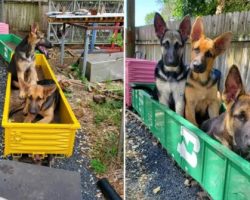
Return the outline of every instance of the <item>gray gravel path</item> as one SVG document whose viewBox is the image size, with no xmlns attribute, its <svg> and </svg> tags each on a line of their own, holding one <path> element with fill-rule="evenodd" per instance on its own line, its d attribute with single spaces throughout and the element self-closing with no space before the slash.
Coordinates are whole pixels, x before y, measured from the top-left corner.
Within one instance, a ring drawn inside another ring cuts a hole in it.
<svg viewBox="0 0 250 200">
<path fill-rule="evenodd" d="M 79 130 L 76 135 L 75 143 L 74 147 L 74 151 L 73 155 L 69 158 L 61 159 L 62 158 L 55 159 L 55 161 L 52 167 L 73 171 L 77 171 L 80 172 L 81 176 L 82 194 L 82 199 L 84 200 L 88 200 L 103 199 L 102 195 L 100 191 L 96 186 L 96 183 L 97 179 L 88 168 L 89 164 L 89 159 L 85 156 L 83 154 L 84 148 L 86 147 L 86 143 L 81 142 L 86 140 L 84 134 L 81 129 Z"/>
<path fill-rule="evenodd" d="M 128 200 L 140 199 L 149 200 L 188 200 L 197 200 L 197 192 L 201 191 L 201 189 L 198 185 L 191 187 L 184 186 L 185 177 L 184 173 L 158 144 L 144 124 L 142 123 L 132 115 L 127 113 L 126 118 L 126 196 Z M 154 189 L 159 191 L 154 193 Z"/>
<path fill-rule="evenodd" d="M 6 85 L 7 75 L 6 66 L 3 62 L 2 58 L 0 56 L 0 123 L 1 125 L 2 120 L 3 110 L 5 95 Z M 3 139 L 2 135 L 3 131 L 2 126 L 0 125 L 0 156 L 2 159 L 3 151 L 2 141 Z"/>
<path fill-rule="evenodd" d="M 89 164 L 89 161 L 87 157 L 83 155 L 84 148 L 86 148 L 87 143 L 84 135 L 85 135 L 82 130 L 79 130 L 76 135 L 75 143 L 74 148 L 74 153 L 70 158 L 60 159 L 55 159 L 55 161 L 52 167 L 68 170 L 72 171 L 76 171 L 80 172 L 81 176 L 82 194 L 82 199 L 84 200 L 88 200 L 103 199 L 103 198 L 100 192 L 96 186 L 96 183 L 97 179 L 88 168 Z M 0 123 L 2 120 L 3 106 L 4 102 L 6 83 L 6 67 L 0 57 Z M 3 153 L 2 142 L 2 137 L 0 137 L 0 157 L 2 158 Z M 1 126 L 0 127 L 0 132 L 1 136 L 3 134 L 3 130 Z"/>
</svg>

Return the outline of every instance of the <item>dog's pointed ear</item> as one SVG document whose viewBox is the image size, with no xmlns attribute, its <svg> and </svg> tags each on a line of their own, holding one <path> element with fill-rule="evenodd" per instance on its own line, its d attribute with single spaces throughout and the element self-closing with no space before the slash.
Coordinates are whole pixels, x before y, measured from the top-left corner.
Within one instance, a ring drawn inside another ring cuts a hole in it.
<svg viewBox="0 0 250 200">
<path fill-rule="evenodd" d="M 56 91 L 57 87 L 54 83 L 53 85 L 44 87 L 44 96 L 46 97 L 50 96 Z"/>
<path fill-rule="evenodd" d="M 191 41 L 193 42 L 197 41 L 202 37 L 204 37 L 204 33 L 203 22 L 201 17 L 197 17 L 193 25 L 191 33 Z"/>
<path fill-rule="evenodd" d="M 186 15 L 180 24 L 179 29 L 181 35 L 184 42 L 189 38 L 191 30 L 191 21 L 190 16 L 187 15 L 187 17 Z"/>
<path fill-rule="evenodd" d="M 232 65 L 230 69 L 227 76 L 225 83 L 225 87 L 223 93 L 223 99 L 226 104 L 228 104 L 235 101 L 240 95 L 245 94 L 245 91 L 241 77 L 240 72 L 237 66 L 236 65 Z"/>
<path fill-rule="evenodd" d="M 230 44 L 231 44 L 232 36 L 233 36 L 231 32 L 226 32 L 214 39 L 214 42 L 215 54 L 218 55 L 224 52 L 225 52 L 226 49 L 229 48 Z"/>
<path fill-rule="evenodd" d="M 38 25 L 39 24 L 35 23 L 31 25 L 30 28 L 30 32 L 35 33 L 38 31 Z"/>
<path fill-rule="evenodd" d="M 167 28 L 166 24 L 164 20 L 160 14 L 156 12 L 154 18 L 154 24 L 155 32 L 158 38 L 160 39 L 162 38 L 164 34 L 167 29 Z"/>
</svg>

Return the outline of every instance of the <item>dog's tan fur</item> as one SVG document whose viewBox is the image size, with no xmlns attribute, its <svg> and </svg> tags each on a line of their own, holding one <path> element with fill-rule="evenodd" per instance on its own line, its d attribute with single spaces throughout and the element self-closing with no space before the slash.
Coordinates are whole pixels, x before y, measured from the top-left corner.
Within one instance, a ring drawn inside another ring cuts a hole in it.
<svg viewBox="0 0 250 200">
<path fill-rule="evenodd" d="M 42 119 L 36 122 L 39 123 L 49 123 L 53 121 L 54 117 L 54 111 L 56 107 L 57 106 L 55 100 L 49 108 L 44 110 L 42 106 L 45 102 L 48 96 L 49 97 L 50 96 L 56 91 L 57 87 L 54 83 L 54 85 L 47 86 L 37 85 L 32 85 L 28 84 L 23 81 L 20 81 L 20 86 L 21 84 L 24 89 L 26 98 L 25 105 L 23 111 L 26 116 L 23 122 L 30 123 L 35 119 L 38 114 L 44 117 Z M 32 110 L 36 110 L 36 113 L 31 113 L 30 111 Z"/>
<path fill-rule="evenodd" d="M 230 32 L 222 34 L 222 35 L 214 39 L 207 38 L 204 34 L 203 24 L 202 20 L 199 16 L 193 25 L 190 37 L 191 37 L 191 46 L 192 50 L 191 55 L 191 62 L 190 66 L 191 70 L 187 80 L 185 91 L 185 98 L 186 102 L 185 109 L 185 118 L 197 126 L 196 114 L 198 111 L 201 115 L 205 115 L 207 111 L 210 118 L 214 117 L 219 115 L 220 101 L 217 94 L 218 92 L 216 81 L 210 80 L 211 73 L 216 57 L 223 53 L 229 46 L 231 41 L 232 34 Z M 204 67 L 205 71 L 201 73 L 197 73 L 191 66 L 195 63 L 202 63 Z"/>
<path fill-rule="evenodd" d="M 240 72 L 237 66 L 233 65 L 230 69 L 225 82 L 225 88 L 223 92 L 223 100 L 226 106 L 226 111 L 219 116 L 208 120 L 203 123 L 201 127 L 203 131 L 207 132 L 210 135 L 221 142 L 221 143 L 239 153 L 244 157 L 249 159 L 250 141 L 250 94 L 245 92 L 245 89 L 241 77 Z"/>
<path fill-rule="evenodd" d="M 8 69 L 12 74 L 12 85 L 20 89 L 19 97 L 24 99 L 25 95 L 24 89 L 20 83 L 20 79 L 21 80 L 33 85 L 37 83 L 38 79 L 37 73 L 35 67 L 35 49 L 36 45 L 45 41 L 44 33 L 40 32 L 37 24 L 35 24 L 31 26 L 30 31 L 28 35 L 16 48 Z"/>
</svg>

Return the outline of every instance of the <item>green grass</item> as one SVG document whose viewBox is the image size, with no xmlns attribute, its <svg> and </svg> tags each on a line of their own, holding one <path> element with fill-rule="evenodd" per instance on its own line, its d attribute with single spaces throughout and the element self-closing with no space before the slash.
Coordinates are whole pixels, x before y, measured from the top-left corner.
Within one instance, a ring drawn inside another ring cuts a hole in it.
<svg viewBox="0 0 250 200">
<path fill-rule="evenodd" d="M 93 159 L 90 161 L 91 167 L 96 173 L 101 174 L 105 173 L 107 169 L 107 168 L 100 160 L 96 159 Z"/>
<path fill-rule="evenodd" d="M 120 84 L 112 84 L 112 82 L 110 83 L 111 82 L 106 82 L 107 84 L 106 83 L 106 88 L 107 90 L 111 90 L 113 94 L 115 94 L 119 96 L 123 96 L 123 92 L 124 88 L 123 90 L 123 84 L 118 85 Z"/>
<path fill-rule="evenodd" d="M 121 110 L 123 103 L 122 101 L 112 100 L 107 100 L 105 103 L 101 104 L 96 104 L 95 102 L 91 102 L 90 105 L 94 113 L 94 123 L 96 123 L 98 125 L 105 122 L 106 123 L 114 125 L 119 127 L 121 122 L 121 114 L 122 116 Z"/>
<path fill-rule="evenodd" d="M 87 78 L 84 76 L 82 76 L 79 65 L 78 66 L 75 62 L 72 66 L 71 64 L 71 70 L 76 72 L 77 77 L 80 81 L 81 79 L 81 81 L 83 84 L 87 84 L 88 82 Z"/>
<path fill-rule="evenodd" d="M 72 98 L 73 94 L 70 92 L 68 92 L 64 91 L 64 93 L 65 97 L 70 98 Z"/>
<path fill-rule="evenodd" d="M 91 167 L 96 173 L 100 174 L 104 173 L 111 164 L 116 162 L 117 158 L 118 148 L 118 136 L 117 134 L 112 132 L 108 132 L 101 138 L 96 143 L 93 148 L 92 153 L 93 158 L 91 161 Z"/>
</svg>

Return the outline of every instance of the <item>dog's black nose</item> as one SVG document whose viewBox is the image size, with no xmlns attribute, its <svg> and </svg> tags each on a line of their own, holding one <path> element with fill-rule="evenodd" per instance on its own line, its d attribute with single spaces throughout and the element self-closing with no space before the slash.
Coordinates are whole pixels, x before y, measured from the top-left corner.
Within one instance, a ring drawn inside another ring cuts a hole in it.
<svg viewBox="0 0 250 200">
<path fill-rule="evenodd" d="M 193 64 L 193 68 L 195 72 L 200 73 L 204 72 L 205 70 L 205 66 L 202 64 Z"/>
<path fill-rule="evenodd" d="M 30 107 L 29 112 L 31 114 L 36 115 L 38 112 L 36 108 L 32 107 Z"/>
<path fill-rule="evenodd" d="M 34 114 L 33 115 L 37 114 L 35 111 L 31 110 L 30 109 L 30 114 Z"/>
</svg>

